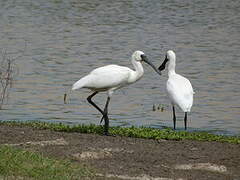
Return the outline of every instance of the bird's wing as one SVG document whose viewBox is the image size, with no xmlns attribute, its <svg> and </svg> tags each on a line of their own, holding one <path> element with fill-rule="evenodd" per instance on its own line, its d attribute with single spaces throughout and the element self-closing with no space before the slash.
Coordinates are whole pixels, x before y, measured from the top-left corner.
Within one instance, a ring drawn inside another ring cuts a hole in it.
<svg viewBox="0 0 240 180">
<path fill-rule="evenodd" d="M 121 87 L 127 84 L 130 73 L 130 69 L 126 67 L 114 65 L 108 65 L 96 69 L 91 72 L 88 76 L 89 76 L 89 82 L 85 85 L 87 88 L 105 90 L 111 88 L 116 88 Z"/>
<path fill-rule="evenodd" d="M 127 67 L 117 65 L 111 64 L 112 65 L 108 65 L 97 68 L 91 71 L 90 74 L 98 74 L 98 75 L 103 73 L 107 73 L 105 72 L 110 73 L 116 71 L 129 71 L 129 68 Z"/>
</svg>

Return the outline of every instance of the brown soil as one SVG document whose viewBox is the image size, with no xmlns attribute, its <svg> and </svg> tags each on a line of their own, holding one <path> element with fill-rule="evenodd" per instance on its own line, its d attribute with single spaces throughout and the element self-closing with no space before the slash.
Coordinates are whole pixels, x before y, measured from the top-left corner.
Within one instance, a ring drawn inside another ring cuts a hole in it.
<svg viewBox="0 0 240 180">
<path fill-rule="evenodd" d="M 95 169 L 98 174 L 97 179 L 150 179 L 155 180 L 159 179 L 166 180 L 170 179 L 217 180 L 240 180 L 240 145 L 226 143 L 212 142 L 188 141 L 173 141 L 159 140 L 161 141 L 122 137 L 100 136 L 101 135 L 73 133 L 57 132 L 46 130 L 40 130 L 27 127 L 16 127 L 0 125 L 0 144 L 8 144 L 39 152 L 46 156 L 64 159 L 70 159 L 77 162 L 80 162 Z"/>
</svg>

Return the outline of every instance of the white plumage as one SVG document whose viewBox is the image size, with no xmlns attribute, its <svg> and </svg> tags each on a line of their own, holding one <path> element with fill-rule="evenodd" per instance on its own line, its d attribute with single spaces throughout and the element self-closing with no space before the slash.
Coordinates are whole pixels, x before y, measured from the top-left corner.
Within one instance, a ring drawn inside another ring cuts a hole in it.
<svg viewBox="0 0 240 180">
<path fill-rule="evenodd" d="M 143 76 L 144 72 L 142 65 L 143 61 L 149 64 L 156 72 L 160 74 L 160 72 L 156 69 L 152 63 L 148 61 L 146 56 L 145 55 L 142 51 L 135 51 L 132 56 L 132 63 L 134 67 L 134 70 L 131 69 L 127 67 L 115 65 L 108 65 L 101 67 L 97 68 L 92 71 L 87 75 L 83 77 L 75 83 L 74 84 L 73 83 L 72 90 L 76 90 L 82 88 L 87 88 L 93 91 L 93 94 L 92 94 L 87 98 L 88 102 L 92 105 L 103 115 L 101 121 L 101 123 L 104 118 L 105 125 L 104 123 L 104 131 L 105 135 L 108 135 L 109 122 L 108 115 L 108 107 L 110 99 L 110 98 L 114 92 L 116 90 L 120 88 L 133 83 L 137 81 Z M 92 101 L 92 97 L 96 95 L 98 93 L 103 91 L 107 91 L 108 95 L 107 101 L 104 110 L 100 108 Z"/>
<path fill-rule="evenodd" d="M 175 72 L 176 61 L 176 57 L 175 53 L 171 50 L 167 51 L 167 52 L 165 60 L 159 68 L 160 72 L 161 71 L 165 68 L 166 63 L 169 61 L 168 70 L 168 79 L 166 84 L 166 88 L 168 96 L 169 97 L 172 104 L 173 110 L 173 116 L 174 128 L 175 130 L 176 122 L 175 109 L 174 105 L 177 105 L 185 114 L 184 120 L 185 126 L 185 130 L 187 127 L 187 112 L 190 112 L 193 102 L 193 96 L 194 92 L 191 84 L 189 80 L 186 78 L 180 75 Z"/>
<path fill-rule="evenodd" d="M 190 81 L 184 77 L 178 74 L 173 74 L 171 75 L 170 75 L 168 80 L 166 84 L 166 87 L 168 95 L 171 100 L 172 103 L 178 105 L 184 113 L 185 112 L 190 112 L 193 102 L 193 90 Z"/>
<path fill-rule="evenodd" d="M 92 90 L 93 91 L 113 91 L 128 84 L 130 84 L 130 79 L 131 73 L 134 73 L 134 71 L 127 67 L 120 66 L 116 65 L 108 65 L 106 66 L 100 67 L 92 71 L 86 76 L 85 76 L 79 80 L 73 85 L 72 90 L 74 90 L 82 88 L 87 88 Z M 138 78 L 134 79 L 137 81 L 141 78 L 143 74 L 143 70 L 142 70 L 138 68 Z"/>
</svg>

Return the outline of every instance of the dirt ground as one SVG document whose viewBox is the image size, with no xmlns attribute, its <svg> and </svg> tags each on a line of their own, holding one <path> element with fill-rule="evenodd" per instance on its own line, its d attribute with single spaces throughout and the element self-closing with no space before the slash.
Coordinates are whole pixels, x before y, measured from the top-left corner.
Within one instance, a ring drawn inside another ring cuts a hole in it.
<svg viewBox="0 0 240 180">
<path fill-rule="evenodd" d="M 169 180 L 173 179 L 184 180 L 240 180 L 240 145 L 226 143 L 212 142 L 186 141 L 175 141 L 138 139 L 134 138 L 105 136 L 90 134 L 56 132 L 48 130 L 40 130 L 27 127 L 16 127 L 0 125 L 0 144 L 8 144 L 39 152 L 46 156 L 54 157 L 64 159 L 70 159 L 74 161 L 79 162 L 96 170 L 98 177 L 95 179 L 129 179 L 136 180 L 140 179 L 147 180 Z"/>
</svg>

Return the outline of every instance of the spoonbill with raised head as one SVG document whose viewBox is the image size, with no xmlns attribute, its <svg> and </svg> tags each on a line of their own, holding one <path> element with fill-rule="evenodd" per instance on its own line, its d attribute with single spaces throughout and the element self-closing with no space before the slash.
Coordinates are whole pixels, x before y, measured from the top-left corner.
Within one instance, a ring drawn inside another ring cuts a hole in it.
<svg viewBox="0 0 240 180">
<path fill-rule="evenodd" d="M 176 57 L 175 53 L 171 50 L 168 50 L 165 59 L 161 65 L 158 69 L 160 71 L 164 70 L 167 62 L 169 61 L 168 68 L 168 79 L 166 84 L 166 88 L 168 96 L 169 97 L 172 104 L 173 116 L 174 130 L 176 127 L 176 120 L 175 109 L 175 105 L 179 106 L 181 110 L 185 113 L 184 119 L 185 131 L 187 128 L 187 113 L 190 112 L 193 102 L 193 96 L 194 92 L 191 84 L 189 80 L 186 78 L 180 75 L 175 72 L 176 61 Z"/>
<path fill-rule="evenodd" d="M 133 83 L 137 81 L 143 76 L 144 72 L 142 64 L 142 62 L 145 62 L 151 66 L 157 73 L 161 74 L 155 67 L 147 58 L 145 54 L 141 51 L 135 51 L 132 55 L 132 59 L 131 61 L 133 65 L 134 69 L 134 70 L 131 69 L 127 67 L 116 65 L 108 65 L 101 67 L 97 68 L 92 71 L 87 75 L 83 77 L 75 83 L 73 84 L 72 89 L 72 90 L 76 90 L 82 88 L 87 88 L 94 92 L 87 98 L 88 102 L 98 110 L 102 115 L 101 121 L 101 123 L 104 118 L 104 134 L 108 136 L 109 123 L 108 112 L 108 108 L 110 100 L 111 97 L 115 90 L 116 90 L 123 87 Z M 93 97 L 97 94 L 103 91 L 107 91 L 107 100 L 105 106 L 103 110 L 96 105 L 92 100 Z"/>
</svg>

